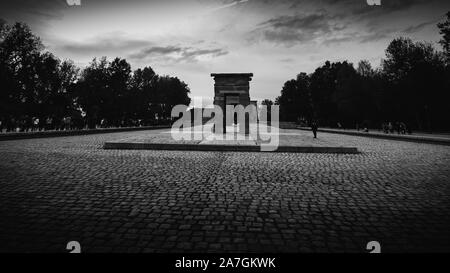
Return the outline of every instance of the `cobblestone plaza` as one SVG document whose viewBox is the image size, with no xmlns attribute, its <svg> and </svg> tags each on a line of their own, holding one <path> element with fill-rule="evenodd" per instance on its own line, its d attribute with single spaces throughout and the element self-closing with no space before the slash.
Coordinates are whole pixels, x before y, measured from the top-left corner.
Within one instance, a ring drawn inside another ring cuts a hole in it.
<svg viewBox="0 0 450 273">
<path fill-rule="evenodd" d="M 0 252 L 68 252 L 65 248 L 68 241 L 79 241 L 83 252 L 366 252 L 367 241 L 381 242 L 382 252 L 450 251 L 450 146 L 425 144 L 323 133 L 319 135 L 319 139 L 332 139 L 337 142 L 357 147 L 361 154 L 316 154 L 160 151 L 104 150 L 102 146 L 104 142 L 135 136 L 136 131 L 95 135 L 6 141 L 0 142 Z"/>
</svg>

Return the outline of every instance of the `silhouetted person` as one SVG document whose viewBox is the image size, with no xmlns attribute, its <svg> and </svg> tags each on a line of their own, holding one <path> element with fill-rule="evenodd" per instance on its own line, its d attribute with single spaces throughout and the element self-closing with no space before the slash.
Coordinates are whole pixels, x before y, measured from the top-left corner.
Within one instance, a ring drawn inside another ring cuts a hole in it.
<svg viewBox="0 0 450 273">
<path fill-rule="evenodd" d="M 364 120 L 363 123 L 363 131 L 368 133 L 369 131 L 369 122 L 368 120 Z"/>
<path fill-rule="evenodd" d="M 382 125 L 382 129 L 383 133 L 388 134 L 386 133 L 390 133 L 389 132 L 388 124 L 385 122 L 383 122 Z"/>
<path fill-rule="evenodd" d="M 410 126 L 408 125 L 410 124 L 405 124 L 406 128 L 406 132 L 410 135 L 412 134 L 412 130 Z"/>
<path fill-rule="evenodd" d="M 316 137 L 317 139 L 317 134 L 318 126 L 316 121 L 313 121 L 311 124 L 311 128 L 315 139 Z"/>
<path fill-rule="evenodd" d="M 401 134 L 401 129 L 400 122 L 396 122 L 395 125 L 396 130 L 398 134 Z"/>
<path fill-rule="evenodd" d="M 400 129 L 400 133 L 402 134 L 406 134 L 406 126 L 404 122 L 400 122 L 399 125 Z"/>
</svg>

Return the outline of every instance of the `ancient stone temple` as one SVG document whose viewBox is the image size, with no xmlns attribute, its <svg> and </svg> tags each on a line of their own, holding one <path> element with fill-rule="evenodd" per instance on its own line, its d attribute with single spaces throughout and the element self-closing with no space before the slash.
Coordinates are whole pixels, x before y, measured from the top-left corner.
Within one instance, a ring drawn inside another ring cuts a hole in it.
<svg viewBox="0 0 450 273">
<path fill-rule="evenodd" d="M 253 75 L 252 73 L 214 73 L 210 75 L 215 79 L 214 90 L 215 95 L 214 98 L 214 105 L 217 105 L 221 107 L 224 115 L 224 133 L 226 130 L 226 126 L 231 124 L 226 124 L 225 120 L 226 114 L 226 105 L 242 105 L 245 107 L 252 103 L 250 99 L 249 91 L 250 87 L 249 83 L 252 79 Z"/>
<path fill-rule="evenodd" d="M 253 75 L 252 73 L 228 73 L 218 74 L 214 73 L 210 75 L 215 79 L 214 92 L 215 92 L 214 101 L 214 105 L 220 105 L 223 110 L 225 105 L 235 105 L 240 104 L 246 106 L 250 104 L 249 83 L 252 79 Z"/>
</svg>

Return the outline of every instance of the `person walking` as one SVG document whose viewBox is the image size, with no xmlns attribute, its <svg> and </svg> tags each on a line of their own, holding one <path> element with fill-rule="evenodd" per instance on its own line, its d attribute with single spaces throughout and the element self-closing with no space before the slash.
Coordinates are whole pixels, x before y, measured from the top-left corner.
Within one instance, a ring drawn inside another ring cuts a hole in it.
<svg viewBox="0 0 450 273">
<path fill-rule="evenodd" d="M 318 126 L 316 121 L 312 121 L 311 126 L 312 131 L 315 139 L 316 137 L 317 139 L 317 134 Z"/>
</svg>

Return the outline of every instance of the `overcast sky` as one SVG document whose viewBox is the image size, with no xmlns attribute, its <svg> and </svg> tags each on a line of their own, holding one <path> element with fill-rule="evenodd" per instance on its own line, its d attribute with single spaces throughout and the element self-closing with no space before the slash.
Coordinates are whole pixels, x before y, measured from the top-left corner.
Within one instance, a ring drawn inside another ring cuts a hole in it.
<svg viewBox="0 0 450 273">
<path fill-rule="evenodd" d="M 450 8 L 450 0 L 381 0 L 381 6 L 370 6 L 363 0 L 216 0 L 81 0 L 81 6 L 69 6 L 65 0 L 21 0 L 5 1 L 0 2 L 0 17 L 10 22 L 21 21 L 28 23 L 36 34 L 40 36 L 49 50 L 62 59 L 72 59 L 77 65 L 84 67 L 95 57 L 106 56 L 111 59 L 117 56 L 125 58 L 131 63 L 133 69 L 150 65 L 158 74 L 177 76 L 188 84 L 193 96 L 213 97 L 213 82 L 210 72 L 254 72 L 254 78 L 251 84 L 250 94 L 252 99 L 274 98 L 279 95 L 282 86 L 285 81 L 295 77 L 300 72 L 311 72 L 327 60 L 334 61 L 348 60 L 356 64 L 361 59 L 368 59 L 374 66 L 378 66 L 388 43 L 395 37 L 404 36 L 436 43 L 440 38 L 436 24 Z"/>
</svg>

